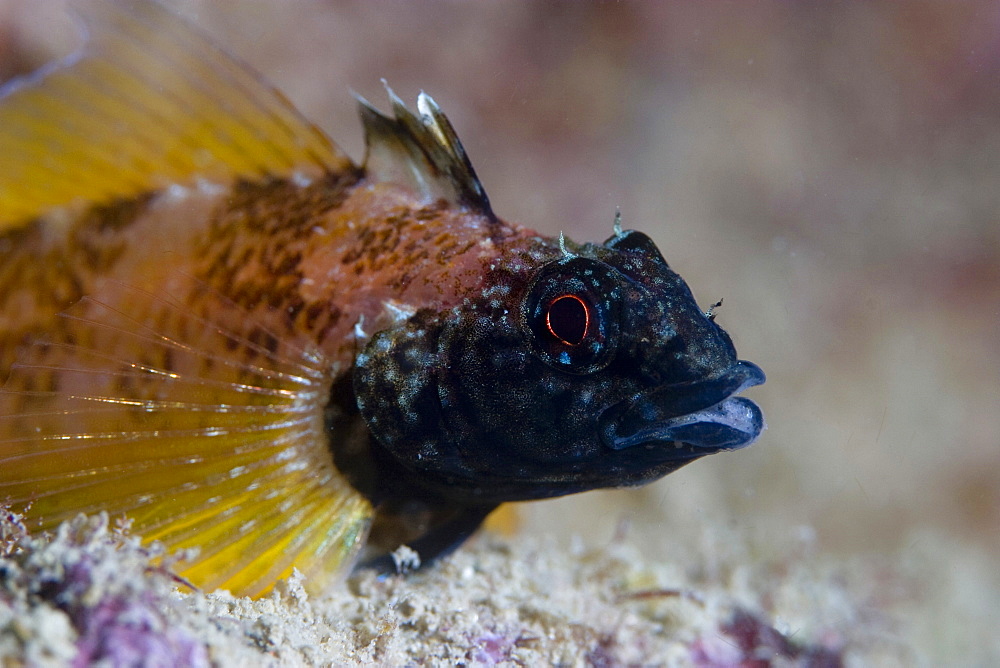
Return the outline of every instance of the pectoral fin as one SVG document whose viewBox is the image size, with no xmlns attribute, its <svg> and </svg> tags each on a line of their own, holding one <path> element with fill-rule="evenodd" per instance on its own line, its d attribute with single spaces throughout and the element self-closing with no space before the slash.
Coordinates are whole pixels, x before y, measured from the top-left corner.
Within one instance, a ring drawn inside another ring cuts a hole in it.
<svg viewBox="0 0 1000 668">
<path fill-rule="evenodd" d="M 261 595 L 296 566 L 316 589 L 343 570 L 364 543 L 373 509 L 335 469 L 325 433 L 324 412 L 332 377 L 329 362 L 311 346 L 263 326 L 259 320 L 193 279 L 174 283 L 168 295 L 112 283 L 66 312 L 51 340 L 32 346 L 0 393 L 0 499 L 8 499 L 40 527 L 49 529 L 79 513 L 106 512 L 134 519 L 133 531 L 170 549 L 196 548 L 198 555 L 180 564 L 180 575 L 206 589 L 225 588 L 242 595 Z"/>
</svg>

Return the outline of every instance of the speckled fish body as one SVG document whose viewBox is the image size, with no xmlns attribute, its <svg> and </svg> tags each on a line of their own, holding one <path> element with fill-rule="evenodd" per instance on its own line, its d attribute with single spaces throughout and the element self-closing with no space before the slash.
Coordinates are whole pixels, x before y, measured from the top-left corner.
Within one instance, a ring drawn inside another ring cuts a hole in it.
<svg viewBox="0 0 1000 668">
<path fill-rule="evenodd" d="M 705 454 L 747 446 L 764 428 L 759 408 L 735 394 L 764 380 L 759 368 L 737 359 L 729 337 L 697 303 L 645 234 L 618 229 L 603 245 L 545 238 L 495 216 L 453 129 L 431 99 L 422 95 L 413 114 L 391 92 L 392 117 L 360 102 L 368 152 L 358 167 L 257 77 L 157 4 L 80 2 L 90 40 L 74 59 L 5 88 L 0 104 L 0 382 L 0 496 L 47 529 L 81 511 L 129 516 L 137 532 L 174 550 L 193 548 L 177 566 L 181 575 L 202 586 L 258 596 L 296 567 L 318 588 L 354 562 L 365 546 L 374 558 L 407 541 L 429 558 L 457 544 L 499 503 L 651 481 Z"/>
</svg>

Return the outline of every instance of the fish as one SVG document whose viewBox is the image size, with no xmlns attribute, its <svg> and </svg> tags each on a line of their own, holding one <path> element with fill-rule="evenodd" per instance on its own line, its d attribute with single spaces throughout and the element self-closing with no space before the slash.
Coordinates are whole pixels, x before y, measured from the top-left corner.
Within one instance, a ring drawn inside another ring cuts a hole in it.
<svg viewBox="0 0 1000 668">
<path fill-rule="evenodd" d="M 73 56 L 2 87 L 0 102 L 0 499 L 39 530 L 51 530 L 82 512 L 126 518 L 135 533 L 175 554 L 171 569 L 198 587 L 260 597 L 297 568 L 316 592 L 358 567 L 387 568 L 400 546 L 408 545 L 426 564 L 458 547 L 500 504 L 652 482 L 705 455 L 746 447 L 764 430 L 763 412 L 741 392 L 766 380 L 761 368 L 740 358 L 712 309 L 705 311 L 647 234 L 614 224 L 610 238 L 597 244 L 550 237 L 497 216 L 454 128 L 433 98 L 421 92 L 413 111 L 387 87 L 391 113 L 357 98 L 367 151 L 358 165 L 262 78 L 162 5 L 148 0 L 77 0 L 87 40 Z"/>
</svg>

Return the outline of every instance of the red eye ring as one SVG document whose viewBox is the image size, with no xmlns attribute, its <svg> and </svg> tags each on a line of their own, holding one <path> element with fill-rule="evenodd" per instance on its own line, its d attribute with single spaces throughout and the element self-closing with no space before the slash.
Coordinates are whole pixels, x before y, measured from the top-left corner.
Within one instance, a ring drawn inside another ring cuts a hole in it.
<svg viewBox="0 0 1000 668">
<path fill-rule="evenodd" d="M 590 329 L 591 311 L 590 305 L 578 296 L 571 294 L 563 294 L 550 301 L 546 309 L 545 321 L 546 329 L 554 338 L 567 345 L 572 346 L 578 345 L 584 341 Z"/>
</svg>

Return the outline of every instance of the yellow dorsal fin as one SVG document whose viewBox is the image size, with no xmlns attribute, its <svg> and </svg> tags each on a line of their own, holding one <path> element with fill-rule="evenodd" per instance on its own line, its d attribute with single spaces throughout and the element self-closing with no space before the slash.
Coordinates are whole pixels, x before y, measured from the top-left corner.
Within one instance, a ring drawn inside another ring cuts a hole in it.
<svg viewBox="0 0 1000 668">
<path fill-rule="evenodd" d="M 281 94 L 263 82 L 255 72 L 218 49 L 196 30 L 158 4 L 144 0 L 76 0 L 89 36 L 82 49 L 61 63 L 0 88 L 0 231 L 16 227 L 55 207 L 106 202 L 169 186 L 203 180 L 225 183 L 237 177 L 250 178 L 314 170 L 341 171 L 354 165 L 320 130 L 303 118 Z"/>
</svg>

